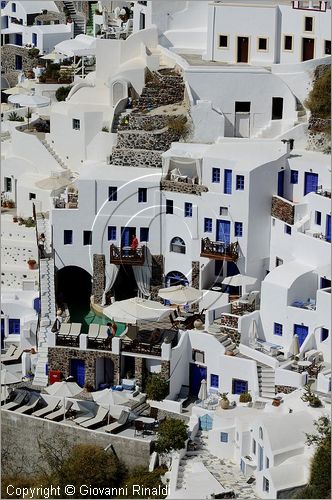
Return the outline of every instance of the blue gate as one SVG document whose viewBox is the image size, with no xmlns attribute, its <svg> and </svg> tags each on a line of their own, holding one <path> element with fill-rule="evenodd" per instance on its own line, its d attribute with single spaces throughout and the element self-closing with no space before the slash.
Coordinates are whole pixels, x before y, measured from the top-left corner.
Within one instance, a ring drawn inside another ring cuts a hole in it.
<svg viewBox="0 0 332 500">
<path fill-rule="evenodd" d="M 200 389 L 202 379 L 207 379 L 207 371 L 206 367 L 200 366 L 193 363 L 191 363 L 190 366 L 190 394 L 197 397 Z"/>
<path fill-rule="evenodd" d="M 326 218 L 326 232 L 325 236 L 327 241 L 330 242 L 331 242 L 331 215 L 327 215 Z"/>
<path fill-rule="evenodd" d="M 305 195 L 311 192 L 315 192 L 317 191 L 318 183 L 318 174 L 313 173 L 309 172 L 305 172 L 305 178 L 304 195 Z"/>
<path fill-rule="evenodd" d="M 294 324 L 294 335 L 296 334 L 298 337 L 300 347 L 301 346 L 305 340 L 308 334 L 308 327 L 306 326 Z"/>
<path fill-rule="evenodd" d="M 83 387 L 85 382 L 85 363 L 83 360 L 77 359 L 71 359 L 70 366 L 70 374 L 74 377 L 76 381 L 79 386 Z"/>
<path fill-rule="evenodd" d="M 230 243 L 230 221 L 222 220 L 217 220 L 216 231 L 216 241 L 219 241 L 228 244 Z"/>
<path fill-rule="evenodd" d="M 199 429 L 201 430 L 208 431 L 212 429 L 213 425 L 213 418 L 209 415 L 207 414 L 200 417 L 199 418 Z"/>
</svg>

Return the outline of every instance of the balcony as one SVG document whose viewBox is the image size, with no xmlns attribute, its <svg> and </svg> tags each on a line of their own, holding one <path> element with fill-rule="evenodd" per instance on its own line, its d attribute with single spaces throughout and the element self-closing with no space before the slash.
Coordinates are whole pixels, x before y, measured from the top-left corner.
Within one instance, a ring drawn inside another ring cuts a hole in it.
<svg viewBox="0 0 332 500">
<path fill-rule="evenodd" d="M 331 199 L 331 191 L 329 191 L 323 188 L 323 186 L 322 185 L 317 187 L 316 194 L 320 195 L 327 198 Z"/>
<path fill-rule="evenodd" d="M 110 247 L 110 263 L 120 265 L 130 265 L 143 266 L 145 261 L 146 246 L 138 247 L 135 251 L 128 247 L 118 247 L 112 244 Z"/>
<path fill-rule="evenodd" d="M 208 187 L 198 184 L 197 178 L 183 177 L 184 178 L 178 177 L 177 179 L 173 178 L 168 174 L 161 181 L 161 190 L 167 191 L 201 195 L 202 192 L 208 192 Z"/>
<path fill-rule="evenodd" d="M 207 238 L 201 240 L 201 251 L 200 256 L 205 257 L 216 260 L 232 261 L 233 262 L 237 261 L 238 257 L 238 242 L 228 244 L 223 242 L 215 242 L 211 241 Z"/>
<path fill-rule="evenodd" d="M 272 196 L 272 204 L 271 213 L 272 217 L 276 218 L 284 222 L 289 225 L 294 225 L 295 205 L 291 202 L 278 196 Z"/>
<path fill-rule="evenodd" d="M 326 12 L 327 3 L 326 1 L 312 0 L 296 0 L 292 2 L 292 5 L 293 9 L 306 10 L 311 10 L 323 12 Z"/>
<path fill-rule="evenodd" d="M 146 342 L 141 342 L 136 339 L 132 340 L 121 340 L 121 348 L 122 352 L 126 352 L 142 354 L 146 354 L 156 356 L 161 356 L 161 344 L 154 345 L 150 343 Z"/>
</svg>

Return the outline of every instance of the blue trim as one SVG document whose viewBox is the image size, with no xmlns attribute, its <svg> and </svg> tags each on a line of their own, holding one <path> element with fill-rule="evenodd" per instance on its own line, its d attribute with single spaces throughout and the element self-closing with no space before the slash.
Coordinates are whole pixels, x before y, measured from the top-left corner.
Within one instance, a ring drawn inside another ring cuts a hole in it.
<svg viewBox="0 0 332 500">
<path fill-rule="evenodd" d="M 116 226 L 108 226 L 108 240 L 116 240 L 116 228 L 117 230 Z"/>
<path fill-rule="evenodd" d="M 212 170 L 212 183 L 220 183 L 220 168 L 217 168 L 213 167 Z"/>
<path fill-rule="evenodd" d="M 228 169 L 225 169 L 224 174 L 224 194 L 231 194 L 232 192 L 232 170 Z"/>
<path fill-rule="evenodd" d="M 296 170 L 291 170 L 290 173 L 290 183 L 293 184 L 298 184 L 298 171 Z"/>
<path fill-rule="evenodd" d="M 242 175 L 237 175 L 236 178 L 236 190 L 244 190 L 244 176 Z"/>
<path fill-rule="evenodd" d="M 282 336 L 283 334 L 283 325 L 278 323 L 274 323 L 274 335 Z"/>
<path fill-rule="evenodd" d="M 210 374 L 210 386 L 214 388 L 218 388 L 219 386 L 219 376 L 214 374 Z"/>
</svg>

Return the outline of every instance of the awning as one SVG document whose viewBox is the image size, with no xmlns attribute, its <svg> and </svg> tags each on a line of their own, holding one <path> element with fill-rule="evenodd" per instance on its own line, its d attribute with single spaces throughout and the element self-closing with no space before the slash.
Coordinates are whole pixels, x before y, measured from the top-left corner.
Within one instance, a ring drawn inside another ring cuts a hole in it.
<svg viewBox="0 0 332 500">
<path fill-rule="evenodd" d="M 54 52 L 57 52 L 66 55 L 67 57 L 95 55 L 96 51 L 96 39 L 92 37 L 85 35 L 78 35 L 75 39 L 65 40 L 57 44 L 54 48 Z"/>
</svg>

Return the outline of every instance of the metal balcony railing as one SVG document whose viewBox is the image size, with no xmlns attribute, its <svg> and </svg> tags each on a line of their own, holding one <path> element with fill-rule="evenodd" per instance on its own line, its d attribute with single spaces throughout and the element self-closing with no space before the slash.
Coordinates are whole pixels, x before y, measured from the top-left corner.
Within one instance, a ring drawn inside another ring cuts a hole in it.
<svg viewBox="0 0 332 500">
<path fill-rule="evenodd" d="M 112 244 L 110 247 L 110 263 L 116 264 L 129 265 L 144 265 L 145 259 L 145 254 L 146 248 L 145 246 L 139 247 L 138 246 L 136 250 L 132 250 L 131 247 L 118 247 Z"/>
<path fill-rule="evenodd" d="M 231 243 L 227 243 L 216 241 L 212 241 L 207 238 L 201 240 L 201 257 L 211 258 L 216 260 L 235 261 L 238 259 L 238 242 Z"/>
</svg>

